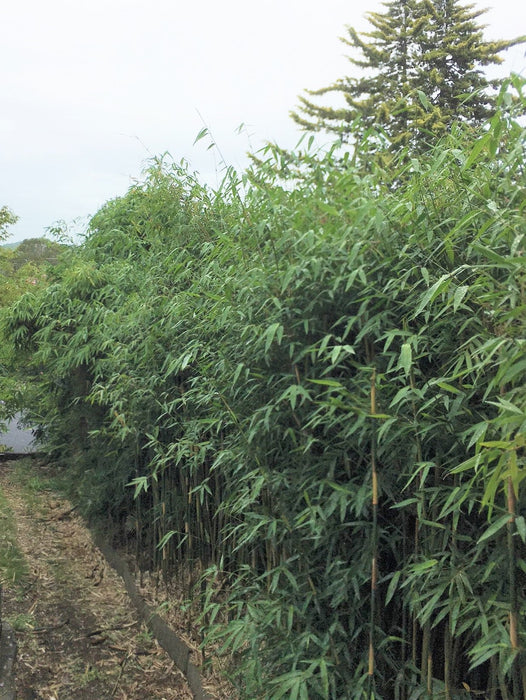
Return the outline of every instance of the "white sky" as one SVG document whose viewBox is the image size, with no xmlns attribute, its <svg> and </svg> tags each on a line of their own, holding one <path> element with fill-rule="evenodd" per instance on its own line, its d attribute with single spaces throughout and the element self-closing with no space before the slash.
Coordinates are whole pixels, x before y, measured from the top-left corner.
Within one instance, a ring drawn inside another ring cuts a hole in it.
<svg viewBox="0 0 526 700">
<path fill-rule="evenodd" d="M 239 0 L 48 0 L 3 0 L 0 15 L 2 26 L 0 58 L 2 68 L 0 126 L 0 206 L 7 205 L 20 217 L 9 241 L 45 235 L 45 228 L 60 220 L 68 221 L 94 214 L 106 200 L 125 193 L 133 178 L 139 176 L 148 158 L 168 151 L 176 160 L 185 157 L 204 180 L 214 185 L 221 163 L 205 138 L 193 146 L 196 135 L 206 124 L 228 163 L 242 169 L 246 163 L 245 151 L 257 149 L 270 139 L 290 149 L 302 134 L 288 116 L 304 89 L 324 86 L 349 73 L 344 46 L 338 39 L 349 25 L 366 30 L 365 12 L 383 9 L 379 0 L 259 0 L 255 3 Z M 526 33 L 526 3 L 522 0 L 493 0 L 499 10 L 491 10 L 479 20 L 487 26 L 485 37 L 509 39 Z M 508 51 L 505 70 L 526 73 L 525 46 Z M 242 123 L 246 124 L 250 137 L 235 132 Z M 488 6 L 476 0 L 476 8 Z"/>
</svg>

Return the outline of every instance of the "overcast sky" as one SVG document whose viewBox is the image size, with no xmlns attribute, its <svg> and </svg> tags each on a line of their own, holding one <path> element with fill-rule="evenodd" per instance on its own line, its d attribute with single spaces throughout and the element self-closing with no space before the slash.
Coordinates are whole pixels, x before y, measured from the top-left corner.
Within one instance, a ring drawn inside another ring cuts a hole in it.
<svg viewBox="0 0 526 700">
<path fill-rule="evenodd" d="M 185 157 L 206 182 L 214 185 L 220 165 L 218 156 L 205 139 L 192 146 L 203 125 L 209 128 L 227 163 L 243 169 L 246 150 L 255 150 L 269 140 L 293 148 L 301 134 L 288 115 L 304 89 L 324 86 L 349 73 L 343 44 L 338 39 L 349 25 L 365 30 L 364 13 L 383 9 L 378 0 L 262 0 L 252 3 L 241 0 L 46 0 L 4 0 L 2 7 L 2 39 L 0 44 L 2 109 L 0 113 L 0 205 L 8 205 L 21 219 L 12 230 L 11 241 L 45 235 L 45 228 L 60 220 L 70 221 L 92 215 L 107 200 L 124 193 L 151 157 L 168 151 L 176 160 Z M 526 33 L 526 3 L 522 0 L 493 0 L 498 10 L 491 9 L 480 21 L 488 25 L 485 38 L 512 38 Z M 523 47 L 508 51 L 505 71 L 526 72 Z M 242 123 L 247 128 L 240 136 L 235 132 Z"/>
</svg>

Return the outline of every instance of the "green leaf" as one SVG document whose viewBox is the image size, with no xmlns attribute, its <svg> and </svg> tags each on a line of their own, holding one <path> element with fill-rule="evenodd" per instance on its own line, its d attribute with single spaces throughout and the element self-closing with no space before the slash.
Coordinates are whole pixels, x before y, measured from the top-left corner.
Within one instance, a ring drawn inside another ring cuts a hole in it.
<svg viewBox="0 0 526 700">
<path fill-rule="evenodd" d="M 386 593 L 385 604 L 387 605 L 392 598 L 397 588 L 400 577 L 402 572 L 399 570 L 394 573 L 389 585 L 388 589 Z"/>
<path fill-rule="evenodd" d="M 422 295 L 413 316 L 416 317 L 441 294 L 445 292 L 451 283 L 451 278 L 449 274 L 444 274 Z"/>
<path fill-rule="evenodd" d="M 513 447 L 514 444 L 513 441 L 503 440 L 494 440 L 490 441 L 485 441 L 480 443 L 481 447 L 491 448 L 495 448 L 501 450 L 507 450 Z"/>
<path fill-rule="evenodd" d="M 456 474 L 461 473 L 472 469 L 477 470 L 482 460 L 481 453 L 469 458 L 457 466 L 451 469 L 449 473 Z"/>
<path fill-rule="evenodd" d="M 318 204 L 321 210 L 328 214 L 335 217 L 340 217 L 342 213 L 338 211 L 335 207 L 328 204 L 322 201 L 319 201 Z"/>
<path fill-rule="evenodd" d="M 433 380 L 429 383 L 432 385 L 435 385 L 446 391 L 447 391 L 456 395 L 463 395 L 464 392 L 460 391 L 459 389 L 452 385 L 444 381 L 440 380 Z"/>
<path fill-rule="evenodd" d="M 429 286 L 429 272 L 427 268 L 426 267 L 422 267 L 420 270 L 422 276 L 427 286 Z"/>
<path fill-rule="evenodd" d="M 161 550 L 165 547 L 167 543 L 171 540 L 173 536 L 177 534 L 177 532 L 173 530 L 170 530 L 163 535 L 157 545 L 157 548 Z"/>
<path fill-rule="evenodd" d="M 303 385 L 296 384 L 292 384 L 284 390 L 280 396 L 276 399 L 276 403 L 280 403 L 283 401 L 288 401 L 292 409 L 294 410 L 297 404 L 301 405 L 306 400 L 310 400 L 310 395 Z"/>
<path fill-rule="evenodd" d="M 415 504 L 419 502 L 419 499 L 416 497 L 410 497 L 398 503 L 392 505 L 391 508 L 396 509 L 398 509 L 406 507 L 406 506 Z"/>
<path fill-rule="evenodd" d="M 400 355 L 398 361 L 397 368 L 401 368 L 404 370 L 406 377 L 410 373 L 412 362 L 412 349 L 410 343 L 404 343 L 401 348 Z"/>
<path fill-rule="evenodd" d="M 477 139 L 473 147 L 462 168 L 463 170 L 467 170 L 473 165 L 478 158 L 480 154 L 484 149 L 488 148 L 490 138 L 489 134 L 485 134 L 485 135 Z"/>
<path fill-rule="evenodd" d="M 501 374 L 500 372 L 498 377 L 499 381 L 504 385 L 513 381 L 517 375 L 526 374 L 526 359 L 523 359 L 515 363 L 510 366 L 506 366 L 505 371 Z"/>
<path fill-rule="evenodd" d="M 523 266 L 526 262 L 526 256 L 514 256 L 504 257 L 494 251 L 479 244 L 473 244 L 473 250 L 484 256 L 484 257 L 497 265 L 497 266 L 509 268 L 511 266 L 518 265 Z"/>
<path fill-rule="evenodd" d="M 398 404 L 409 395 L 411 394 L 412 390 L 410 386 L 400 388 L 392 400 L 389 406 L 390 408 L 394 407 Z"/>
<path fill-rule="evenodd" d="M 268 351 L 274 340 L 276 340 L 278 344 L 280 344 L 283 336 L 283 326 L 277 322 L 270 325 L 265 332 L 264 336 L 265 338 L 265 352 L 269 352 Z"/>
<path fill-rule="evenodd" d="M 524 516 L 516 516 L 515 519 L 515 524 L 519 535 L 524 543 L 526 543 L 526 522 Z"/>
<path fill-rule="evenodd" d="M 457 311 L 463 300 L 466 294 L 469 289 L 469 285 L 463 285 L 456 288 L 454 294 L 453 311 Z"/>
<path fill-rule="evenodd" d="M 147 476 L 142 476 L 132 479 L 126 486 L 135 486 L 134 497 L 136 500 L 142 491 L 147 492 L 149 487 L 149 482 Z"/>
<path fill-rule="evenodd" d="M 342 384 L 339 382 L 335 380 L 327 379 L 307 379 L 308 382 L 319 385 L 336 388 L 344 388 Z"/>
<path fill-rule="evenodd" d="M 470 434 L 471 436 L 467 446 L 468 449 L 473 446 L 477 444 L 482 438 L 484 438 L 488 428 L 489 427 L 487 421 L 475 424 L 475 425 L 467 431 L 465 433 L 466 436 Z"/>
<path fill-rule="evenodd" d="M 420 563 L 414 564 L 410 567 L 412 573 L 418 574 L 428 570 L 434 567 L 438 564 L 438 559 L 430 559 Z"/>
<path fill-rule="evenodd" d="M 525 412 L 514 404 L 508 400 L 501 397 L 499 397 L 497 402 L 492 401 L 488 401 L 490 404 L 501 407 L 508 411 L 512 413 L 520 416 L 524 416 Z"/>
<path fill-rule="evenodd" d="M 205 127 L 200 130 L 195 139 L 193 143 L 193 145 L 194 145 L 207 136 L 209 132 L 207 127 Z"/>
<path fill-rule="evenodd" d="M 432 109 L 432 105 L 427 96 L 422 90 L 417 90 L 417 94 L 420 102 L 426 111 L 430 111 Z"/>
<path fill-rule="evenodd" d="M 495 535 L 509 522 L 510 517 L 508 514 L 501 517 L 488 528 L 480 537 L 477 542 L 478 545 Z"/>
<path fill-rule="evenodd" d="M 336 365 L 341 356 L 345 357 L 350 354 L 355 354 L 354 347 L 347 345 L 334 345 L 331 351 L 330 358 L 330 362 L 332 366 Z"/>
</svg>

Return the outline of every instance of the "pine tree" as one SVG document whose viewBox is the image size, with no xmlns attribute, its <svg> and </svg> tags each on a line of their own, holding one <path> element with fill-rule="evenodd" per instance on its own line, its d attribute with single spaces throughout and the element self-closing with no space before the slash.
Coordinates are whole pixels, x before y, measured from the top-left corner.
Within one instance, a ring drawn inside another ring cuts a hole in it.
<svg viewBox="0 0 526 700">
<path fill-rule="evenodd" d="M 361 34 L 348 26 L 348 36 L 341 39 L 357 56 L 347 57 L 351 64 L 358 69 L 359 77 L 347 76 L 324 88 L 307 93 L 313 97 L 335 92 L 344 96 L 345 106 L 338 108 L 322 106 L 302 96 L 299 111 L 291 113 L 292 118 L 305 130 L 334 132 L 347 142 L 351 137 L 358 140 L 373 127 L 379 127 L 387 137 L 393 151 L 405 145 L 415 152 L 421 151 L 446 131 L 455 119 L 475 126 L 491 115 L 495 100 L 495 89 L 500 81 L 489 81 L 483 71 L 484 67 L 503 62 L 500 53 L 511 46 L 526 41 L 525 36 L 514 40 L 484 41 L 483 28 L 476 20 L 486 10 L 474 10 L 474 5 L 463 5 L 457 0 L 393 0 L 385 3 L 386 13 L 367 13 L 372 30 Z"/>
</svg>

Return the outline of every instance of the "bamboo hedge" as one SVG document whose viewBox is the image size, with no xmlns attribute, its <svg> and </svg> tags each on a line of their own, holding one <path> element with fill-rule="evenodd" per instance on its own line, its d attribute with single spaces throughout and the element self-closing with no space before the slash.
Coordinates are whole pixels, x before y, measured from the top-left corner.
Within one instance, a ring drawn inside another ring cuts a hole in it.
<svg viewBox="0 0 526 700">
<path fill-rule="evenodd" d="M 525 144 L 523 126 L 507 110 L 503 107 L 483 129 L 473 134 L 459 125 L 431 152 L 415 161 L 404 154 L 388 170 L 369 168 L 335 150 L 321 157 L 307 150 L 291 154 L 270 145 L 242 178 L 230 171 L 216 193 L 201 185 L 184 165 L 156 159 L 142 182 L 103 207 L 92 219 L 89 237 L 44 291 L 23 296 L 12 309 L 3 329 L 41 378 L 34 412 L 41 423 L 50 457 L 60 464 L 85 515 L 134 534 L 139 559 L 170 577 L 186 566 L 201 576 L 192 594 L 200 597 L 204 641 L 230 657 L 231 678 L 245 698 L 520 698 L 525 691 L 526 527 L 522 480 L 525 476 L 526 364 Z"/>
</svg>

